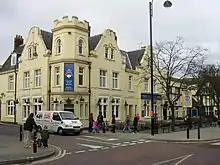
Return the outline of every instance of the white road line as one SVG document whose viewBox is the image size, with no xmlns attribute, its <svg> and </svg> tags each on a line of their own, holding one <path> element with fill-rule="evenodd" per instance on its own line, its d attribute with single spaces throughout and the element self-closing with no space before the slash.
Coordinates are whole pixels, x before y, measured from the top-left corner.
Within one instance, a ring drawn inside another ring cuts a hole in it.
<svg viewBox="0 0 220 165">
<path fill-rule="evenodd" d="M 145 143 L 149 143 L 153 141 L 146 140 L 148 141 L 145 141 Z"/>
<path fill-rule="evenodd" d="M 139 141 L 132 141 L 132 143 L 137 143 Z"/>
<path fill-rule="evenodd" d="M 119 146 L 123 147 L 128 146 L 128 144 L 122 144 Z"/>
<path fill-rule="evenodd" d="M 122 142 L 126 144 L 127 144 L 131 142 Z"/>
<path fill-rule="evenodd" d="M 81 138 L 76 138 L 77 140 L 81 140 L 85 141 L 98 143 L 111 145 L 115 145 L 115 143 L 106 142 L 93 140 L 89 139 Z"/>
<path fill-rule="evenodd" d="M 146 141 L 143 139 L 139 139 L 141 140 L 137 140 L 140 141 Z"/>
<path fill-rule="evenodd" d="M 89 149 L 91 150 L 87 150 L 90 152 L 97 151 L 99 149 Z"/>
<path fill-rule="evenodd" d="M 111 146 L 111 148 L 116 148 L 121 146 Z"/>
<path fill-rule="evenodd" d="M 220 145 L 220 142 L 216 143 L 211 143 L 211 145 Z"/>
<path fill-rule="evenodd" d="M 108 139 L 103 137 L 102 139 L 102 137 L 90 136 L 82 136 L 84 137 L 93 139 L 97 139 L 107 141 L 113 141 L 120 140 L 115 138 L 110 138 Z"/>
<path fill-rule="evenodd" d="M 136 143 L 129 143 L 129 145 L 136 145 Z"/>
<path fill-rule="evenodd" d="M 114 144 L 114 145 L 118 146 L 122 144 L 123 143 L 118 143 Z"/>
<path fill-rule="evenodd" d="M 143 144 L 145 142 L 141 141 L 136 143 L 140 144 Z"/>
<path fill-rule="evenodd" d="M 110 148 L 108 147 L 105 147 L 101 148 L 101 150 L 106 150 Z"/>
<path fill-rule="evenodd" d="M 90 145 L 86 144 L 78 143 L 78 145 L 91 148 L 94 149 L 104 148 L 103 147 L 103 146 L 94 145 Z"/>
<path fill-rule="evenodd" d="M 171 159 L 163 161 L 162 161 L 158 163 L 152 164 L 155 165 L 159 165 L 164 164 L 170 162 L 172 162 L 176 160 L 181 160 L 179 161 L 175 164 L 173 165 L 178 165 L 185 160 L 193 155 L 193 154 L 189 155 L 186 155 Z"/>
<path fill-rule="evenodd" d="M 81 151 L 77 151 L 74 153 L 78 154 L 79 153 L 83 153 L 87 151 L 83 150 Z"/>
<path fill-rule="evenodd" d="M 115 141 L 120 139 L 114 138 L 105 139 L 108 141 Z"/>
</svg>

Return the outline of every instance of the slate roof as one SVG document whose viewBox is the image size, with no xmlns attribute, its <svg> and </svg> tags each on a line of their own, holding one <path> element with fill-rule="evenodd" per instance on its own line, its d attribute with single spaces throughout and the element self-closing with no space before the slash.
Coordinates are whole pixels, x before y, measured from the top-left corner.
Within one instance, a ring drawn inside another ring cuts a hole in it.
<svg viewBox="0 0 220 165">
<path fill-rule="evenodd" d="M 144 53 L 144 49 L 140 49 L 140 50 L 131 51 L 127 52 L 122 50 L 120 50 L 123 56 L 125 56 L 126 62 L 126 68 L 131 69 L 135 69 L 140 63 L 140 61 Z M 52 33 L 44 30 L 41 30 L 41 32 L 42 38 L 48 50 L 52 50 L 52 47 L 53 37 Z M 95 49 L 101 39 L 102 35 L 103 34 L 99 34 L 97 35 L 96 35 L 89 37 L 89 49 L 90 51 Z M 11 66 L 11 55 L 10 55 L 2 66 L 2 68 L 0 68 L 0 72 L 11 70 L 13 69 Z M 15 50 L 19 56 L 21 55 L 25 45 L 21 45 L 23 46 L 20 46 Z"/>
<path fill-rule="evenodd" d="M 136 50 L 127 52 L 129 58 L 133 69 L 137 68 L 135 67 L 141 64 L 140 63 L 140 62 L 144 54 L 145 49 L 138 49 L 140 50 Z"/>
<path fill-rule="evenodd" d="M 9 56 L 2 66 L 0 70 L 0 72 L 8 71 L 14 69 L 11 65 L 11 53 Z M 18 59 L 21 55 L 25 45 L 22 45 L 18 47 L 15 51 L 18 55 Z M 19 63 L 18 66 L 19 68 Z"/>
</svg>

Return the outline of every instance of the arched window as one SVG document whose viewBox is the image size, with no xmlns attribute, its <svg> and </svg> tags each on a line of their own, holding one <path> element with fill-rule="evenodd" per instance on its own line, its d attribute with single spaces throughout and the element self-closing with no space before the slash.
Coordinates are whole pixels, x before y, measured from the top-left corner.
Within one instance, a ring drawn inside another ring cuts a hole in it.
<svg viewBox="0 0 220 165">
<path fill-rule="evenodd" d="M 78 43 L 79 49 L 78 50 L 79 54 L 83 54 L 83 40 L 81 39 L 79 39 Z"/>
<path fill-rule="evenodd" d="M 62 40 L 58 39 L 56 44 L 57 48 L 57 54 L 60 54 L 61 52 L 61 41 Z"/>
</svg>

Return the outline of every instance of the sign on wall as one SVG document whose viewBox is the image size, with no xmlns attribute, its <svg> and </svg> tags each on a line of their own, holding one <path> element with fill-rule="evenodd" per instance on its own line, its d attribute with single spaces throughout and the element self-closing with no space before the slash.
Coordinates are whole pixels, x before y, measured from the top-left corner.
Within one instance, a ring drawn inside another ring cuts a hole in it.
<svg viewBox="0 0 220 165">
<path fill-rule="evenodd" d="M 188 108 L 192 107 L 192 93 L 189 91 L 183 91 L 182 94 L 182 101 L 183 107 Z"/>
<path fill-rule="evenodd" d="M 74 63 L 65 63 L 64 66 L 64 91 L 74 91 Z"/>
</svg>

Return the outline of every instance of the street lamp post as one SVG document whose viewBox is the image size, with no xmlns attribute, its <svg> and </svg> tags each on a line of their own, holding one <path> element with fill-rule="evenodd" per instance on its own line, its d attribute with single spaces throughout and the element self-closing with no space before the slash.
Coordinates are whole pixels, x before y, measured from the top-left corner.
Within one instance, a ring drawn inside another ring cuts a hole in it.
<svg viewBox="0 0 220 165">
<path fill-rule="evenodd" d="M 150 63 L 151 79 L 151 114 L 154 114 L 154 91 L 153 89 L 154 83 L 153 76 L 154 78 L 153 70 L 154 66 L 153 68 L 153 32 L 152 28 L 153 29 L 152 25 L 153 11 L 153 0 L 149 2 L 149 23 L 150 29 L 149 27 L 150 31 Z M 151 118 L 151 135 L 154 135 L 155 116 L 156 115 L 152 115 Z M 164 7 L 167 8 L 171 7 L 172 5 L 171 1 L 167 0 L 164 3 Z"/>
</svg>

